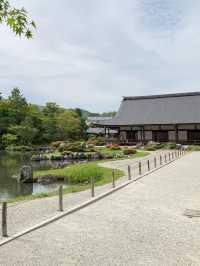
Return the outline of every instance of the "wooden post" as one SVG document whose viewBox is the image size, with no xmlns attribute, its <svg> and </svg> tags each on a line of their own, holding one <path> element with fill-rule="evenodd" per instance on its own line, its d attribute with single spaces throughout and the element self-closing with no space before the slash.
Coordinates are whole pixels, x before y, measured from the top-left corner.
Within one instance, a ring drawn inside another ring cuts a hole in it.
<svg viewBox="0 0 200 266">
<path fill-rule="evenodd" d="M 7 237 L 8 236 L 7 231 L 7 202 L 3 202 L 2 205 L 2 235 L 3 237 Z"/>
<path fill-rule="evenodd" d="M 160 155 L 160 165 L 162 165 L 162 155 Z"/>
<path fill-rule="evenodd" d="M 150 161 L 148 159 L 147 162 L 148 171 L 150 171 Z"/>
<path fill-rule="evenodd" d="M 94 185 L 95 181 L 94 183 L 94 177 L 91 177 L 91 197 L 95 197 Z"/>
<path fill-rule="evenodd" d="M 139 175 L 143 174 L 142 173 L 142 169 L 141 162 L 139 162 Z"/>
<path fill-rule="evenodd" d="M 128 179 L 131 180 L 131 168 L 129 164 L 128 167 Z"/>
<path fill-rule="evenodd" d="M 63 187 L 61 184 L 59 187 L 59 211 L 61 211 L 62 213 L 63 209 Z"/>
<path fill-rule="evenodd" d="M 115 188 L 115 170 L 113 168 L 112 173 L 112 187 Z"/>
<path fill-rule="evenodd" d="M 154 166 L 156 169 L 157 165 L 157 161 L 155 156 L 154 158 Z"/>
<path fill-rule="evenodd" d="M 165 153 L 165 163 L 167 163 L 167 157 Z"/>
</svg>

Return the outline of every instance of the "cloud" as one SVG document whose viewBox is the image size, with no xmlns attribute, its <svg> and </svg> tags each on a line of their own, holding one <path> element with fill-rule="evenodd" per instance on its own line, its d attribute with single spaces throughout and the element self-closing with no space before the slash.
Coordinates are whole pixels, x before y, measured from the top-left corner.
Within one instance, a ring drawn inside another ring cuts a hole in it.
<svg viewBox="0 0 200 266">
<path fill-rule="evenodd" d="M 109 111 L 118 108 L 122 96 L 175 92 L 198 90 L 200 80 L 198 72 L 200 61 L 199 47 L 200 43 L 200 32 L 199 28 L 200 20 L 198 12 L 200 5 L 199 1 L 173 0 L 103 0 L 99 1 L 89 0 L 59 0 L 50 5 L 48 0 L 14 0 L 13 5 L 26 7 L 32 17 L 36 20 L 38 27 L 33 40 L 29 41 L 17 38 L 4 26 L 0 25 L 0 89 L 7 96 L 13 86 L 20 86 L 24 94 L 30 102 L 34 102 L 42 105 L 49 101 L 54 101 L 65 107 L 79 107 L 93 111 Z"/>
</svg>

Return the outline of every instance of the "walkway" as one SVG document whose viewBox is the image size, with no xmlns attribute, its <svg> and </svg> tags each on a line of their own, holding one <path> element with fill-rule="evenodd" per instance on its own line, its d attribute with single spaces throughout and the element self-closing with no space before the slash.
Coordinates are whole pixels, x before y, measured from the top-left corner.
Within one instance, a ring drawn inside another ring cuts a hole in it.
<svg viewBox="0 0 200 266">
<path fill-rule="evenodd" d="M 52 196 L 54 197 L 41 198 L 34 200 L 30 201 L 20 202 L 9 205 L 8 212 L 8 228 L 9 236 L 19 232 L 58 214 L 58 196 Z M 89 200 L 91 198 L 91 194 L 90 190 L 89 190 L 78 193 L 73 193 L 64 195 L 64 210 L 67 210 L 85 201 Z M 149 157 L 130 159 L 114 161 L 104 163 L 100 163 L 105 167 L 118 168 L 124 171 L 127 173 L 127 165 L 136 166 L 138 161 L 145 161 L 149 158 L 153 158 L 151 154 Z M 103 186 L 95 188 L 95 194 L 98 195 L 110 189 L 111 189 L 111 183 Z M 117 181 L 117 185 L 128 179 L 126 174 L 124 177 Z M 0 227 L 1 225 L 1 214 L 0 216 Z M 0 234 L 0 241 L 3 239 Z M 1 210 L 1 204 L 0 206 L 0 212 Z"/>
<path fill-rule="evenodd" d="M 200 152 L 195 152 L 184 157 L 170 164 L 105 198 L 100 201 L 58 221 L 18 239 L 0 248 L 0 265 L 18 265 L 22 266 L 43 265 L 41 266 L 50 265 L 54 266 L 59 265 L 92 265 L 104 266 L 113 265 L 151 265 L 155 266 L 160 265 L 200 265 L 200 218 L 188 218 L 182 215 L 185 209 L 200 209 Z"/>
</svg>

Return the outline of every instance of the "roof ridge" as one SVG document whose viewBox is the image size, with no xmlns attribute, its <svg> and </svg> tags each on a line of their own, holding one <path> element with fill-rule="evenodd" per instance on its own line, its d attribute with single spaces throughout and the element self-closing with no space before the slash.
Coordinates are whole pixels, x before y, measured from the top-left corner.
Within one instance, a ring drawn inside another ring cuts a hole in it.
<svg viewBox="0 0 200 266">
<path fill-rule="evenodd" d="M 163 94 L 154 95 L 138 96 L 125 96 L 123 97 L 123 101 L 126 100 L 133 100 L 150 99 L 163 98 L 178 97 L 191 96 L 195 96 L 200 95 L 200 91 L 196 92 L 191 92 L 179 93 Z"/>
</svg>

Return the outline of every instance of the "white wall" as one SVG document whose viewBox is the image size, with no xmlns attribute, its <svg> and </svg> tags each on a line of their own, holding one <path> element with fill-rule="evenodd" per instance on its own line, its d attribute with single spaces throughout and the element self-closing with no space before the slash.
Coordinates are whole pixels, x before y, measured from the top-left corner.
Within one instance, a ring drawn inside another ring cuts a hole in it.
<svg viewBox="0 0 200 266">
<path fill-rule="evenodd" d="M 174 131 L 169 131 L 168 134 L 169 141 L 175 141 L 176 139 L 176 132 Z"/>
<path fill-rule="evenodd" d="M 145 140 L 152 140 L 152 131 L 145 131 Z"/>
<path fill-rule="evenodd" d="M 187 140 L 187 131 L 179 131 L 178 134 L 178 139 L 181 140 Z"/>
</svg>

